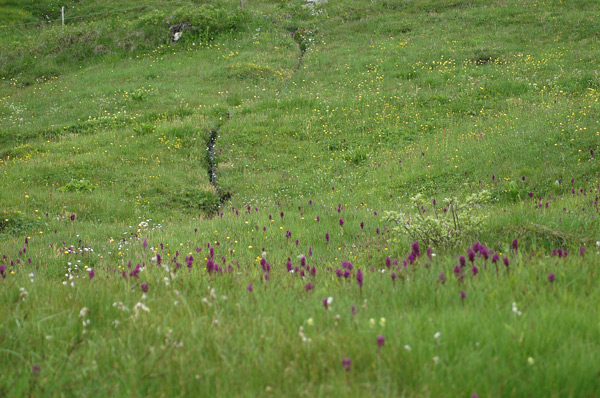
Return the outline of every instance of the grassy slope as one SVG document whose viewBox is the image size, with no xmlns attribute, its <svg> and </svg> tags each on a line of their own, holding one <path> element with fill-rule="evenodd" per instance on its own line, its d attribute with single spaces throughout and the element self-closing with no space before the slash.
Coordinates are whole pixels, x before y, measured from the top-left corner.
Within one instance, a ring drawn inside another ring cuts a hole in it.
<svg viewBox="0 0 600 398">
<path fill-rule="evenodd" d="M 215 393 L 225 396 L 290 395 L 524 396 L 596 396 L 600 388 L 595 361 L 598 352 L 596 248 L 600 233 L 593 202 L 598 195 L 598 161 L 589 154 L 599 149 L 596 2 L 507 2 L 387 1 L 378 3 L 329 1 L 316 16 L 296 2 L 247 4 L 249 17 L 241 32 L 219 37 L 212 44 L 173 46 L 75 63 L 54 78 L 24 87 L 16 77 L 0 85 L 1 188 L 0 207 L 4 209 L 0 250 L 8 269 L 0 295 L 5 306 L 0 356 L 5 369 L 0 391 L 10 394 L 102 394 L 106 388 L 120 395 Z M 465 268 L 463 282 L 452 273 L 465 249 L 437 250 L 433 261 L 423 258 L 406 270 L 401 266 L 411 239 L 392 242 L 389 227 L 381 221 L 382 210 L 408 208 L 408 198 L 420 192 L 429 200 L 489 189 L 496 200 L 484 210 L 491 216 L 485 228 L 470 236 L 510 259 L 509 273 L 477 258 L 478 276 Z M 206 134 L 217 126 L 218 185 L 232 196 L 216 218 L 205 217 L 203 204 L 215 194 L 207 179 Z M 177 274 L 149 264 L 138 279 L 120 277 L 128 262 L 150 264 L 154 248 L 171 268 L 184 264 Z M 288 256 L 296 267 L 311 245 L 317 276 L 304 279 L 284 271 Z M 353 280 L 339 280 L 333 272 L 346 259 L 367 273 L 362 292 Z M 234 272 L 208 277 L 205 269 L 210 244 L 218 264 Z M 78 193 L 59 190 L 73 179 L 89 181 L 95 189 Z M 151 311 L 135 315 L 142 281 L 151 284 L 145 303 Z M 258 261 L 264 248 L 273 270 L 267 283 Z M 560 245 L 572 251 L 567 260 L 547 256 Z M 401 265 L 384 273 L 377 272 L 388 255 Z M 508 249 L 514 237 L 522 244 L 518 255 Z M 340 358 L 351 357 L 352 371 L 345 373 Z M 322 299 L 334 296 L 331 311 L 323 309 Z M 585 259 L 575 256 L 578 246 L 588 247 Z M 387 339 L 379 351 L 374 341 L 381 333 Z M 309 47 L 300 62 L 298 41 Z M 97 277 L 90 281 L 85 269 L 94 268 Z M 517 302 L 522 315 L 511 312 L 511 302 Z M 194 256 L 191 271 L 182 257 Z M 298 337 L 300 325 L 311 344 Z M 30 237 L 26 253 L 22 253 L 24 236 Z M 80 319 L 79 312 L 85 305 L 91 312 Z M 309 293 L 303 290 L 308 281 L 316 285 Z M 549 273 L 557 274 L 555 284 L 546 280 Z M 19 286 L 29 293 L 23 302 Z M 300 27 L 303 38 L 290 34 Z M 389 272 L 399 274 L 394 285 Z M 31 368 L 41 365 L 39 377 Z"/>
</svg>

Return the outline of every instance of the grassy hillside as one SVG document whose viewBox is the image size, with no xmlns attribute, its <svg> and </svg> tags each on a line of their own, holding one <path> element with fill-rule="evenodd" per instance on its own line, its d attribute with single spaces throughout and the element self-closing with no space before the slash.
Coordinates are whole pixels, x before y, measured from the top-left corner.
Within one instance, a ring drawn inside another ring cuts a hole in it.
<svg viewBox="0 0 600 398">
<path fill-rule="evenodd" d="M 8 395 L 117 395 L 318 396 L 597 396 L 600 392 L 597 361 L 598 323 L 596 267 L 600 264 L 599 152 L 600 146 L 599 8 L 595 1 L 461 1 L 430 0 L 334 1 L 313 5 L 298 1 L 250 1 L 233 1 L 137 2 L 126 7 L 119 2 L 69 2 L 65 28 L 53 21 L 61 16 L 55 2 L 0 2 L 0 275 L 0 297 L 6 310 L 0 315 L 0 393 Z"/>
</svg>

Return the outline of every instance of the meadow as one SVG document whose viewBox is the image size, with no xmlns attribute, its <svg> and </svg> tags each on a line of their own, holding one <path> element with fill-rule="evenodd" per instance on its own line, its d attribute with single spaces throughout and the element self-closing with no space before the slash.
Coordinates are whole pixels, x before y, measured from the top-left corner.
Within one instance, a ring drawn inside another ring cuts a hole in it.
<svg viewBox="0 0 600 398">
<path fill-rule="evenodd" d="M 147 396 L 600 397 L 600 293 L 596 277 L 600 263 L 600 142 L 599 9 L 596 1 L 331 0 L 316 4 L 281 0 L 215 1 L 139 1 L 126 7 L 120 1 L 66 1 L 66 26 L 60 26 L 60 3 L 0 1 L 0 396 Z"/>
</svg>

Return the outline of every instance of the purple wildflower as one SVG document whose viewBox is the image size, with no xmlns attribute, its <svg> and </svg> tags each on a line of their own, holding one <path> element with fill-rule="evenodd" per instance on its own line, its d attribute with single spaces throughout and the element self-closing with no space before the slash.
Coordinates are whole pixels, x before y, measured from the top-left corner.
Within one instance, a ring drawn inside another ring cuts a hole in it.
<svg viewBox="0 0 600 398">
<path fill-rule="evenodd" d="M 144 238 L 143 242 L 142 243 L 143 250 L 146 251 L 148 244 L 147 238 Z"/>
<path fill-rule="evenodd" d="M 349 372 L 351 368 L 351 362 L 350 358 L 343 358 L 342 361 L 342 365 L 347 372 Z"/>
<path fill-rule="evenodd" d="M 362 289 L 363 283 L 363 276 L 361 268 L 360 270 L 359 268 L 356 275 L 356 279 L 358 284 L 360 288 L 361 289 Z"/>
<path fill-rule="evenodd" d="M 468 255 L 468 257 L 469 261 L 473 263 L 475 258 L 475 252 L 471 249 L 469 248 L 467 253 Z"/>
<path fill-rule="evenodd" d="M 440 282 L 443 284 L 445 284 L 446 280 L 445 274 L 443 273 L 441 273 L 439 277 Z"/>
<path fill-rule="evenodd" d="M 417 241 L 414 241 L 412 245 L 412 251 L 417 257 L 420 256 L 420 252 L 419 245 Z"/>
<path fill-rule="evenodd" d="M 377 335 L 377 344 L 378 348 L 380 348 L 384 345 L 385 341 L 385 337 L 383 335 L 379 335 L 378 337 Z"/>
<path fill-rule="evenodd" d="M 485 258 L 483 259 L 488 260 L 489 256 L 489 255 L 488 251 L 486 247 L 481 247 L 480 252 L 480 254 Z"/>
<path fill-rule="evenodd" d="M 551 274 L 548 274 L 547 278 L 550 283 L 553 283 L 555 280 L 555 274 L 553 273 L 549 273 Z"/>
<path fill-rule="evenodd" d="M 88 273 L 89 277 L 90 280 L 94 278 L 95 274 L 95 272 L 93 268 L 91 269 L 90 269 Z"/>
<path fill-rule="evenodd" d="M 148 283 L 145 282 L 141 284 L 141 290 L 145 293 L 149 292 L 148 291 L 149 286 Z"/>
<path fill-rule="evenodd" d="M 254 291 L 253 290 L 253 286 L 254 285 L 250 284 L 247 286 L 247 290 L 250 292 Z"/>
</svg>

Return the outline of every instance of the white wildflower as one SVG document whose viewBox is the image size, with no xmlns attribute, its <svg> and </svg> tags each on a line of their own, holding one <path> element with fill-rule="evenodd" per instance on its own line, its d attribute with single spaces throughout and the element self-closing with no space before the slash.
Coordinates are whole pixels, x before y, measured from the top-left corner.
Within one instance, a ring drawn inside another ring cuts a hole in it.
<svg viewBox="0 0 600 398">
<path fill-rule="evenodd" d="M 138 302 L 134 307 L 134 309 L 136 316 L 138 315 L 140 311 L 144 311 L 149 312 L 149 308 L 144 304 L 140 302 Z"/>
<path fill-rule="evenodd" d="M 517 314 L 519 317 L 522 313 L 522 312 L 518 310 L 516 302 L 513 302 L 512 305 L 512 309 L 513 313 Z"/>
</svg>

